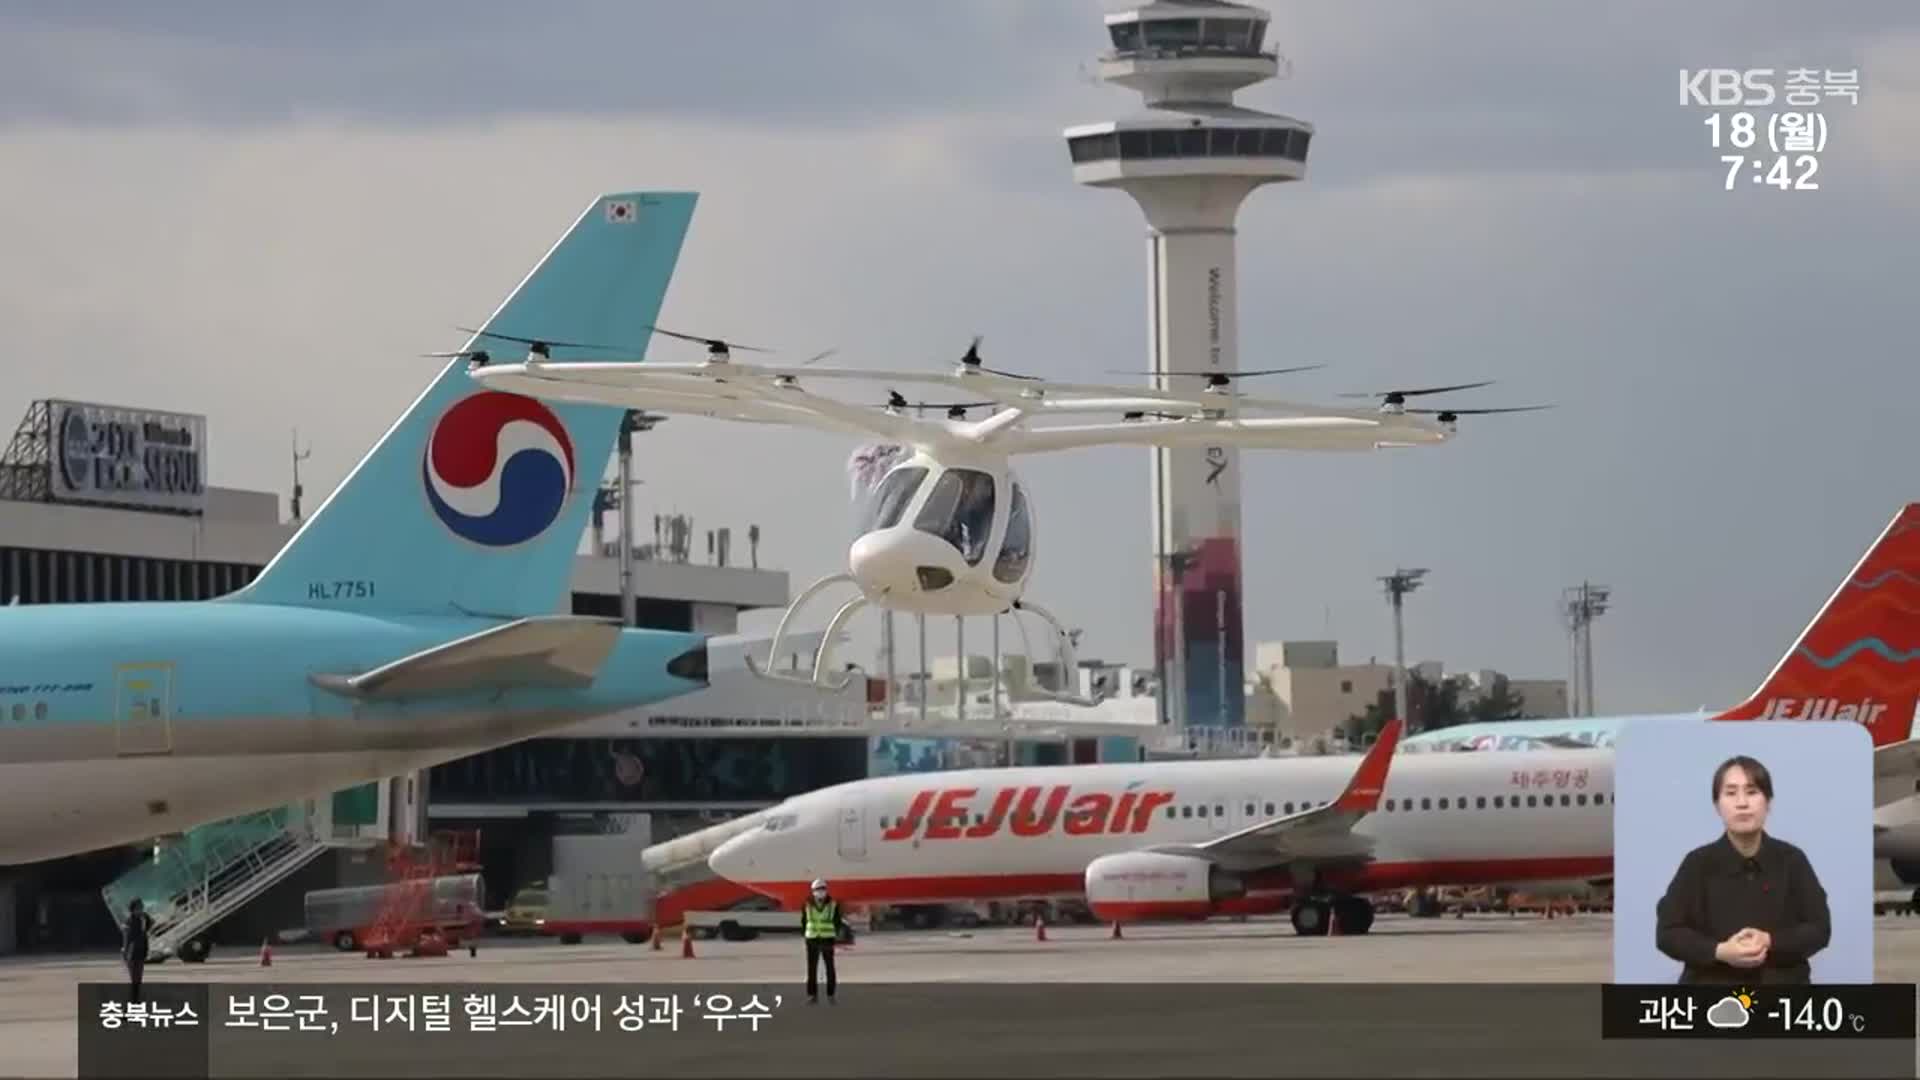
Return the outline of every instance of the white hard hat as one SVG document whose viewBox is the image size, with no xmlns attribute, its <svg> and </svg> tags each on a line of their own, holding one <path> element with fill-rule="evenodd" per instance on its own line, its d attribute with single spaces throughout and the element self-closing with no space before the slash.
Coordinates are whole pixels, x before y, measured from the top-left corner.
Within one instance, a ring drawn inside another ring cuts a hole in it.
<svg viewBox="0 0 1920 1080">
<path fill-rule="evenodd" d="M 812 890 L 824 890 L 828 887 L 824 879 L 814 879 L 811 884 Z"/>
</svg>

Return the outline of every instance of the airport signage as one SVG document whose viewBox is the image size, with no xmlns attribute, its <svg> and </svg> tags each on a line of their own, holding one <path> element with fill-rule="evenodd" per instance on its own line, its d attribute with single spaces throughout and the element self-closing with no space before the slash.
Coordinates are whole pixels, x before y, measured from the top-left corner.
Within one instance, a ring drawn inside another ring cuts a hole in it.
<svg viewBox="0 0 1920 1080">
<path fill-rule="evenodd" d="M 50 497 L 57 502 L 127 507 L 196 515 L 204 512 L 206 481 L 206 421 L 204 416 L 65 401 L 50 401 Z"/>
</svg>

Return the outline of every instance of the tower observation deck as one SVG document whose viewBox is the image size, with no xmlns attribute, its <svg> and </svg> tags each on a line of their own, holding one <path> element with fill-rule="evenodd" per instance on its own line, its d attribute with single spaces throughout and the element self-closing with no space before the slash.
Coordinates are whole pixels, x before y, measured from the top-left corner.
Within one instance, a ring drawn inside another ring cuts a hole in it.
<svg viewBox="0 0 1920 1080">
<path fill-rule="evenodd" d="M 1264 49 L 1268 12 L 1221 0 L 1159 0 L 1105 17 L 1113 48 L 1099 59 L 1102 79 L 1141 93 L 1145 109 L 1126 118 L 1068 128 L 1065 133 L 1077 183 L 1126 191 L 1143 211 L 1148 227 L 1149 347 L 1154 386 L 1185 391 L 1198 389 L 1205 374 L 1238 372 L 1234 220 L 1244 199 L 1261 184 L 1304 179 L 1313 127 L 1304 121 L 1236 106 L 1234 92 L 1278 75 L 1278 55 Z M 1228 447 L 1153 451 L 1156 664 L 1161 673 L 1163 724 L 1239 726 L 1245 722 L 1238 451 Z"/>
</svg>

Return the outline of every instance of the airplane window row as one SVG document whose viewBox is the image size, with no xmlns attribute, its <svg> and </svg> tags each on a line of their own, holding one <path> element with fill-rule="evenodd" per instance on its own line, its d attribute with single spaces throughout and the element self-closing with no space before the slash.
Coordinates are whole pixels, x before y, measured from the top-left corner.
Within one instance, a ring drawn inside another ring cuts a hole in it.
<svg viewBox="0 0 1920 1080">
<path fill-rule="evenodd" d="M 11 718 L 14 723 L 24 723 L 28 715 L 28 706 L 24 703 L 16 703 L 11 706 Z M 35 721 L 44 721 L 48 714 L 48 706 L 46 702 L 39 702 L 32 705 L 32 716 Z"/>
<path fill-rule="evenodd" d="M 1533 807 L 1605 806 L 1614 802 L 1612 793 L 1561 792 L 1556 800 L 1553 794 L 1475 796 L 1471 801 L 1466 797 L 1428 797 L 1414 798 L 1389 798 L 1382 801 L 1383 812 L 1414 812 L 1439 810 L 1498 809 Z M 1288 802 L 1244 803 L 1244 813 L 1249 820 L 1262 808 L 1267 818 L 1327 807 L 1331 801 Z M 1164 815 L 1167 819 L 1225 819 L 1225 804 L 1183 804 L 1165 806 Z M 949 814 L 933 820 L 934 824 L 964 826 L 969 824 L 969 814 Z M 879 824 L 883 829 L 908 820 L 903 816 L 881 816 Z M 1026 825 L 1034 819 L 1032 815 L 1015 813 L 1009 819 Z M 971 825 L 985 826 L 986 814 L 971 814 Z"/>
</svg>

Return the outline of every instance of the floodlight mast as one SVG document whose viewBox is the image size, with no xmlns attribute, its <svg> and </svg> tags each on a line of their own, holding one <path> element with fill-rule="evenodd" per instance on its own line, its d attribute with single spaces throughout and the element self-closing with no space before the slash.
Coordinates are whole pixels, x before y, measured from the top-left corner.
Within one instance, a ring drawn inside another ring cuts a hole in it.
<svg viewBox="0 0 1920 1080">
<path fill-rule="evenodd" d="M 1570 710 L 1573 715 L 1595 716 L 1595 700 L 1591 628 L 1593 620 L 1608 610 L 1611 592 L 1610 587 L 1584 582 L 1563 591 L 1562 609 L 1573 640 L 1575 688 Z"/>
<path fill-rule="evenodd" d="M 1408 717 L 1408 695 L 1406 666 L 1404 657 L 1403 602 L 1405 595 L 1417 589 L 1421 580 L 1428 572 L 1425 568 L 1397 569 L 1395 573 L 1381 577 L 1388 595 L 1393 615 L 1395 654 L 1395 718 L 1401 720 L 1408 734 L 1416 733 L 1420 728 Z"/>
</svg>

